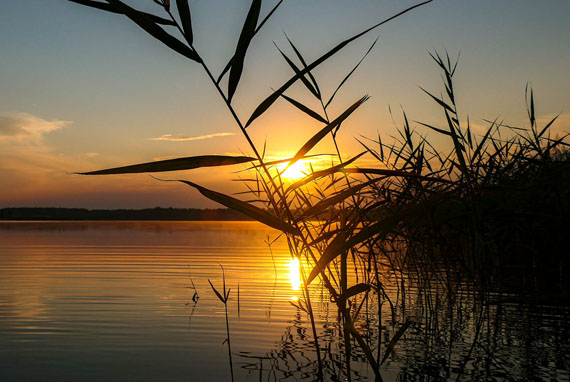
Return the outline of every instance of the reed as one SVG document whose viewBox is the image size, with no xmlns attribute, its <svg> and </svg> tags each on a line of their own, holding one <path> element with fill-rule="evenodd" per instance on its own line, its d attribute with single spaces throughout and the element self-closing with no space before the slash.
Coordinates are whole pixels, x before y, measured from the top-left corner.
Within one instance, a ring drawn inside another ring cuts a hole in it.
<svg viewBox="0 0 570 382">
<path fill-rule="evenodd" d="M 427 291 L 416 298 L 431 311 L 441 305 L 440 294 L 451 304 L 462 285 L 474 291 L 479 301 L 503 279 L 512 264 L 522 265 L 525 286 L 549 280 L 554 268 L 558 270 L 556 291 L 568 291 L 568 264 L 562 227 L 568 227 L 570 178 L 567 136 L 551 137 L 550 130 L 556 119 L 538 127 L 532 88 L 527 93 L 529 128 L 509 126 L 497 120 L 490 121 L 486 132 L 479 137 L 459 113 L 453 78 L 458 62 L 436 52 L 431 55 L 443 75 L 445 98 L 423 89 L 427 97 L 441 107 L 443 124 L 411 122 L 403 111 L 403 125 L 393 142 L 384 142 L 381 137 L 360 139 L 363 152 L 350 158 L 343 158 L 336 137 L 343 123 L 369 99 L 365 94 L 335 117 L 329 116 L 329 108 L 338 93 L 375 45 L 375 41 L 347 74 L 341 76 L 334 91 L 326 97 L 313 71 L 349 44 L 392 20 L 430 2 L 424 1 L 380 22 L 341 42 L 310 63 L 287 35 L 288 49 L 276 47 L 293 72 L 292 77 L 263 100 L 245 120 L 240 119 L 232 103 L 242 75 L 248 48 L 263 26 L 283 3 L 279 2 L 261 19 L 261 0 L 253 0 L 235 48 L 222 72 L 215 77 L 195 45 L 190 8 L 187 0 L 154 0 L 165 17 L 138 11 L 119 0 L 68 0 L 73 2 L 126 16 L 152 36 L 203 69 L 222 99 L 251 150 L 251 156 L 196 156 L 81 173 L 91 175 L 187 170 L 207 166 L 222 166 L 249 163 L 251 176 L 243 182 L 252 203 L 208 188 L 187 180 L 177 180 L 195 189 L 206 197 L 280 231 L 286 238 L 292 256 L 299 259 L 303 288 L 303 297 L 296 306 L 307 314 L 310 320 L 317 363 L 316 378 L 323 381 L 325 370 L 309 285 L 318 279 L 336 306 L 341 320 L 344 349 L 344 378 L 352 380 L 351 358 L 357 349 L 363 355 L 378 381 L 382 380 L 381 368 L 413 322 L 405 318 L 395 327 L 391 340 L 381 343 L 381 325 L 376 341 L 365 338 L 357 328 L 357 323 L 371 320 L 368 308 L 374 300 L 378 324 L 382 322 L 382 307 L 388 305 L 394 318 L 397 306 L 404 311 L 413 286 Z M 257 119 L 279 100 L 283 100 L 323 126 L 289 159 L 271 162 L 265 160 L 265 147 L 255 145 L 248 131 Z M 335 144 L 336 155 L 329 168 L 313 170 L 302 179 L 289 185 L 283 178 L 283 173 L 297 162 L 310 157 L 316 144 L 328 137 Z M 310 96 L 321 105 L 317 111 L 287 94 L 287 90 L 297 82 L 302 83 Z M 448 137 L 450 149 L 438 149 L 413 128 L 412 124 Z M 232 374 L 227 301 L 224 282 L 224 294 L 211 287 L 226 307 L 227 342 Z M 396 301 L 392 301 L 385 288 L 389 283 L 399 286 Z M 363 155 L 376 160 L 376 165 L 364 167 L 356 165 Z M 533 250 L 521 259 L 516 256 L 524 246 Z M 549 252 L 548 259 L 538 255 L 541 249 Z M 536 203 L 538 197 L 546 203 Z"/>
<path fill-rule="evenodd" d="M 220 301 L 224 304 L 225 312 L 226 334 L 227 336 L 223 343 L 227 344 L 228 350 L 228 354 L 229 364 L 231 376 L 231 380 L 234 381 L 234 375 L 232 358 L 231 343 L 229 323 L 228 310 L 228 302 L 231 289 L 232 288 L 226 289 L 225 270 L 221 264 L 218 264 L 222 270 L 222 294 L 217 290 L 209 279 L 207 279 L 213 291 Z M 239 302 L 239 296 L 238 299 Z"/>
</svg>

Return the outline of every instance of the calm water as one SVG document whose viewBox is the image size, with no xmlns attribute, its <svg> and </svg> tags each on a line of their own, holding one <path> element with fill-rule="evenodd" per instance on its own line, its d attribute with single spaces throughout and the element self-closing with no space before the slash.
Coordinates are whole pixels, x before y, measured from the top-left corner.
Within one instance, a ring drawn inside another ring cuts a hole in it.
<svg viewBox="0 0 570 382">
<path fill-rule="evenodd" d="M 229 315 L 234 367 L 237 381 L 314 380 L 315 359 L 311 333 L 306 314 L 290 304 L 300 296 L 298 276 L 290 268 L 291 259 L 284 241 L 276 241 L 269 249 L 265 241 L 277 238 L 276 232 L 254 222 L 0 222 L 0 381 L 67 380 L 173 380 L 206 381 L 229 380 L 224 307 L 210 289 L 208 278 L 221 290 L 222 280 L 219 263 L 224 266 L 230 294 Z M 404 312 L 386 311 L 382 324 L 384 341 L 388 341 L 396 329 L 393 325 L 400 314 L 406 314 L 416 320 L 385 365 L 383 373 L 386 380 L 444 380 L 453 378 L 461 372 L 479 380 L 569 380 L 569 309 L 557 307 L 534 307 L 517 304 L 489 305 L 483 317 L 475 317 L 467 307 L 458 309 L 459 314 L 445 315 L 436 326 L 422 314 L 421 304 Z M 314 292 L 320 338 L 329 380 L 342 377 L 337 314 L 316 284 Z M 362 354 L 354 353 L 354 380 L 367 380 L 374 375 L 364 364 Z M 375 321 L 368 321 L 358 325 L 374 346 Z M 192 302 L 191 276 L 200 297 L 197 303 Z M 484 318 L 483 329 L 476 331 L 473 322 Z"/>
</svg>

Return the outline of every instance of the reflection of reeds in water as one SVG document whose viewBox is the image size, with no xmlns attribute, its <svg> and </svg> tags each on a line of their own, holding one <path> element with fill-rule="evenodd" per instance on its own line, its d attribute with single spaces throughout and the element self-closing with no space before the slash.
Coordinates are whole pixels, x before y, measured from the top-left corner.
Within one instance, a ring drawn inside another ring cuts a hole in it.
<svg viewBox="0 0 570 382">
<path fill-rule="evenodd" d="M 170 1 L 156 0 L 168 17 L 164 18 L 138 11 L 117 0 L 100 3 L 88 0 L 70 1 L 125 15 L 147 32 L 179 54 L 200 65 L 212 82 L 250 147 L 253 156 L 206 155 L 140 164 L 86 173 L 90 175 L 168 171 L 249 163 L 251 176 L 243 182 L 252 201 L 247 202 L 185 180 L 180 180 L 206 197 L 281 231 L 287 240 L 292 256 L 299 260 L 303 296 L 295 305 L 308 316 L 312 334 L 311 346 L 317 366 L 311 371 L 321 381 L 327 368 L 343 371 L 348 380 L 357 375 L 350 362 L 355 356 L 365 359 L 376 380 L 381 380 L 380 366 L 389 361 L 400 339 L 410 330 L 419 330 L 420 318 L 426 320 L 425 327 L 431 328 L 441 304 L 448 304 L 452 326 L 457 313 L 453 307 L 467 289 L 481 318 L 476 321 L 476 337 L 480 336 L 484 314 L 481 302 L 515 267 L 519 270 L 514 285 L 532 286 L 567 292 L 568 264 L 561 227 L 568 227 L 569 176 L 566 137 L 551 137 L 549 130 L 555 119 L 539 127 L 536 116 L 533 91 L 527 96 L 530 129 L 509 126 L 495 120 L 481 134 L 459 114 L 453 80 L 458 62 L 436 53 L 432 57 L 443 74 L 445 95 L 440 97 L 423 90 L 440 107 L 444 117 L 443 124 L 416 123 L 448 139 L 451 150 L 440 150 L 413 129 L 407 116 L 403 113 L 403 127 L 393 143 L 386 143 L 381 138 L 360 140 L 364 152 L 349 159 L 342 157 L 336 137 L 340 128 L 369 98 L 363 95 L 335 117 L 331 117 L 329 108 L 338 92 L 373 47 L 374 43 L 327 98 L 313 71 L 348 45 L 382 25 L 430 1 L 417 4 L 345 40 L 309 63 L 286 35 L 291 54 L 277 48 L 295 74 L 256 107 L 247 120 L 240 120 L 232 102 L 243 72 L 247 48 L 261 28 L 283 1 L 278 2 L 265 18 L 260 20 L 261 0 L 253 0 L 234 52 L 221 74 L 216 79 L 195 46 L 189 6 L 186 0 L 176 0 L 177 18 L 172 14 Z M 247 129 L 280 98 L 323 126 L 290 158 L 273 162 L 265 160 L 265 147 L 256 146 Z M 338 311 L 342 344 L 335 352 L 321 345 L 309 285 L 318 279 Z M 301 160 L 309 158 L 315 146 L 329 136 L 336 147 L 336 157 L 329 168 L 311 170 L 304 178 L 292 183 L 283 174 Z M 284 93 L 299 80 L 320 106 L 319 112 Z M 228 348 L 231 363 L 227 299 L 225 290 L 220 293 L 211 285 L 220 300 L 225 304 Z M 428 314 L 413 318 L 406 315 L 411 303 L 424 308 Z M 393 320 L 390 334 L 382 325 L 387 305 Z M 464 367 L 477 349 L 476 340 L 461 363 Z M 172 26 L 185 41 L 166 31 Z M 387 293 L 386 285 L 395 286 L 396 295 Z M 364 155 L 371 160 L 362 166 Z"/>
<path fill-rule="evenodd" d="M 227 343 L 228 349 L 228 354 L 231 376 L 231 380 L 234 381 L 234 375 L 232 357 L 231 344 L 229 324 L 228 311 L 228 302 L 231 288 L 226 290 L 225 270 L 221 264 L 219 264 L 222 270 L 222 294 L 217 290 L 209 279 L 207 279 L 212 289 L 218 298 L 224 305 L 225 311 L 226 333 L 227 336 L 223 343 Z"/>
<path fill-rule="evenodd" d="M 569 376 L 565 366 L 569 364 L 570 344 L 567 337 L 570 321 L 569 309 L 523 306 L 516 304 L 475 304 L 476 295 L 466 290 L 459 293 L 464 296 L 451 304 L 447 299 L 444 289 L 433 286 L 428 292 L 408 287 L 408 307 L 405 312 L 399 309 L 392 313 L 388 303 L 383 307 L 384 317 L 379 326 L 375 314 L 367 315 L 364 307 L 355 325 L 372 348 L 377 347 L 381 337 L 377 329 L 380 325 L 384 333 L 383 340 L 386 344 L 402 327 L 401 322 L 409 322 L 409 327 L 382 367 L 384 379 L 391 380 L 539 380 L 545 379 L 564 380 Z M 250 359 L 263 359 L 263 370 L 259 362 L 245 362 L 242 367 L 253 375 L 264 373 L 264 380 L 283 379 L 299 380 L 314 377 L 319 366 L 316 359 L 307 315 L 299 309 L 273 350 L 266 353 L 238 353 L 239 357 L 246 356 Z M 343 328 L 340 319 L 334 314 L 330 315 L 330 309 L 335 310 L 330 302 L 325 301 L 315 310 L 319 328 L 319 340 L 322 349 L 323 379 L 328 380 L 347 380 L 346 376 Z M 352 380 L 366 381 L 374 378 L 373 372 L 368 368 L 365 354 L 357 347 L 351 352 Z M 398 292 L 395 285 L 386 285 L 389 299 L 395 300 Z M 371 297 L 369 310 L 375 313 L 377 309 Z M 555 316 L 557 321 L 544 325 Z M 318 290 L 313 290 L 316 302 Z"/>
</svg>

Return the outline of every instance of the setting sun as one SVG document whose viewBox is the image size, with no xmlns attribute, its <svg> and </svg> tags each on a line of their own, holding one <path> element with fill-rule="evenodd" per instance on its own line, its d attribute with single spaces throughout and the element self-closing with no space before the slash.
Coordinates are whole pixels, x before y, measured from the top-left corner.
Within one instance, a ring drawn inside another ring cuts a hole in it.
<svg viewBox="0 0 570 382">
<path fill-rule="evenodd" d="M 284 163 L 277 166 L 278 171 L 281 173 L 281 177 L 285 180 L 292 181 L 297 181 L 305 177 L 312 172 L 309 160 L 299 160 L 291 166 L 287 167 L 289 162 Z"/>
</svg>

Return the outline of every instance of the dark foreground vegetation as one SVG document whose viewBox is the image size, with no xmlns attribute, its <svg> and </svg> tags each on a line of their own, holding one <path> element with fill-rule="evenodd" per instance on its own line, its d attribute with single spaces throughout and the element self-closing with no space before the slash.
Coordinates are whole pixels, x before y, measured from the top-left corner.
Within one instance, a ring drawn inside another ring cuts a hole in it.
<svg viewBox="0 0 570 382">
<path fill-rule="evenodd" d="M 250 163 L 249 175 L 243 180 L 249 202 L 209 189 L 187 180 L 179 180 L 208 198 L 281 231 L 286 238 L 292 256 L 300 259 L 304 296 L 294 305 L 307 315 L 311 329 L 315 363 L 311 377 L 318 380 L 350 380 L 357 377 L 353 362 L 365 362 L 377 380 L 382 380 L 382 367 L 390 358 L 400 339 L 411 331 L 422 333 L 426 351 L 441 340 L 449 345 L 449 355 L 435 356 L 416 375 L 458 379 L 467 374 L 485 376 L 485 366 L 472 362 L 485 332 L 498 311 L 489 308 L 514 291 L 556 298 L 564 297 L 569 290 L 568 250 L 565 241 L 569 220 L 569 160 L 567 135 L 550 133 L 557 119 L 538 124 L 532 88 L 527 91 L 528 126 L 511 126 L 498 120 L 489 121 L 484 131 L 474 131 L 467 116 L 459 115 L 453 80 L 458 64 L 447 55 L 432 54 L 444 80 L 442 96 L 424 90 L 427 98 L 441 106 L 441 122 L 412 122 L 402 113 L 400 135 L 389 141 L 379 138 L 361 139 L 363 152 L 351 158 L 342 158 L 336 137 L 341 125 L 369 99 L 365 95 L 334 117 L 329 116 L 329 107 L 354 70 L 339 78 L 337 90 L 325 97 L 312 71 L 358 38 L 428 2 L 421 3 L 364 30 L 342 42 L 313 61 L 309 61 L 287 37 L 287 48 L 277 48 L 295 75 L 265 98 L 246 120 L 240 120 L 232 102 L 244 68 L 246 54 L 251 41 L 282 2 L 278 2 L 265 18 L 260 18 L 261 0 L 253 0 L 234 52 L 221 74 L 216 78 L 194 44 L 189 2 L 176 0 L 176 16 L 169 0 L 155 0 L 166 18 L 140 12 L 118 0 L 100 1 L 70 0 L 77 3 L 125 15 L 151 35 L 202 68 L 221 97 L 248 144 L 252 156 L 234 157 L 211 155 L 140 164 L 85 173 L 89 175 L 173 171 L 200 167 Z M 255 121 L 280 99 L 323 125 L 291 158 L 283 159 L 288 166 L 307 158 L 319 141 L 330 138 L 337 148 L 337 156 L 329 168 L 314 170 L 292 185 L 283 180 L 277 163 L 264 161 L 265 145 L 255 145 L 246 129 L 255 129 Z M 340 351 L 337 365 L 330 367 L 331 347 L 320 342 L 309 285 L 318 281 L 338 311 Z M 303 104 L 285 92 L 295 83 L 302 83 L 315 102 Z M 471 335 L 472 347 L 452 356 L 452 345 L 457 337 Z M 464 316 L 466 309 L 473 319 L 471 324 L 447 330 L 457 315 Z M 449 143 L 437 148 L 426 133 L 444 135 Z M 383 313 L 393 316 L 391 328 L 381 326 Z M 459 367 L 452 367 L 452 357 L 460 357 Z"/>
<path fill-rule="evenodd" d="M 197 209 L 163 208 L 158 207 L 147 209 L 118 209 L 114 210 L 92 209 L 66 208 L 22 207 L 18 208 L 6 208 L 0 209 L 0 220 L 114 220 L 181 221 L 229 221 L 252 220 L 239 212 L 228 209 Z"/>
</svg>

